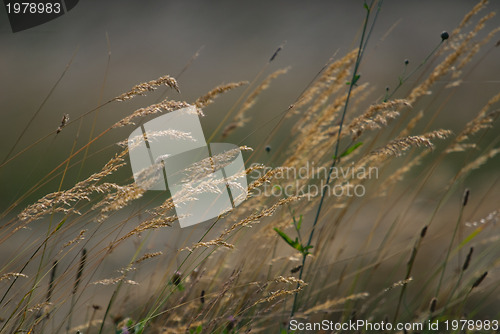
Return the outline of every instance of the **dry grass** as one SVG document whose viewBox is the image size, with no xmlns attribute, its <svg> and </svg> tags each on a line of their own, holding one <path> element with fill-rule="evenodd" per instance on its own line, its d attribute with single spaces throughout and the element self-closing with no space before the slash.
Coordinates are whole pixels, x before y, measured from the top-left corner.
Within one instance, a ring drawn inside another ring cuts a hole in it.
<svg viewBox="0 0 500 334">
<path fill-rule="evenodd" d="M 202 225 L 179 232 L 172 197 L 155 196 L 137 187 L 123 167 L 128 164 L 128 141 L 120 141 L 121 149 L 101 169 L 64 190 L 63 183 L 72 155 L 57 169 L 61 187 L 22 209 L 13 218 L 6 218 L 0 229 L 0 243 L 7 243 L 41 223 L 47 228 L 42 234 L 23 237 L 23 248 L 1 263 L 0 274 L 1 333 L 193 333 L 287 333 L 291 314 L 305 321 L 330 320 L 343 323 L 353 319 L 399 322 L 417 322 L 465 318 L 498 320 L 499 239 L 498 178 L 491 174 L 485 184 L 471 185 L 470 198 L 457 200 L 470 175 L 498 160 L 498 123 L 500 94 L 494 95 L 457 135 L 446 129 L 419 130 L 422 121 L 431 119 L 434 100 L 421 99 L 425 95 L 439 95 L 443 89 L 455 89 L 457 85 L 441 88 L 435 82 L 446 79 L 460 84 L 463 69 L 476 66 L 474 57 L 499 31 L 495 28 L 478 42 L 477 37 L 495 15 L 476 16 L 487 4 L 483 0 L 471 10 L 433 57 L 437 64 L 424 71 L 406 95 L 384 101 L 373 95 L 369 83 L 347 83 L 359 58 L 357 49 L 338 59 L 331 61 L 282 116 L 282 127 L 268 136 L 284 136 L 278 148 L 243 147 L 247 169 L 240 174 L 250 179 L 246 201 L 232 211 Z M 249 83 L 244 81 L 218 86 L 193 102 L 167 100 L 144 107 L 109 125 L 108 131 L 143 121 L 146 117 L 194 105 L 197 115 L 219 95 Z M 286 76 L 288 69 L 274 71 L 240 97 L 238 113 L 225 125 L 221 138 L 254 124 L 248 113 L 277 76 Z M 163 85 L 180 92 L 177 80 L 167 75 L 136 86 L 111 101 L 117 102 L 148 94 Z M 182 203 L 195 200 L 200 192 L 216 190 L 221 181 L 209 179 L 176 195 Z M 151 134 L 150 140 L 161 137 L 192 139 L 190 133 L 168 130 Z M 213 158 L 206 165 L 201 162 L 193 172 L 202 175 L 213 168 Z M 232 151 L 215 159 L 223 165 L 235 155 Z M 337 173 L 326 186 L 323 172 L 332 173 L 332 165 Z M 152 251 L 157 238 L 164 238 L 162 251 Z M 341 193 L 322 197 L 322 191 L 330 187 Z M 290 172 L 312 167 L 316 168 L 298 176 Z M 365 172 L 371 167 L 377 169 L 376 180 Z M 70 125 L 65 115 L 57 132 Z M 332 157 L 338 140 L 342 150 Z M 363 188 L 363 196 L 347 194 Z M 354 102 L 345 110 L 349 97 Z"/>
</svg>

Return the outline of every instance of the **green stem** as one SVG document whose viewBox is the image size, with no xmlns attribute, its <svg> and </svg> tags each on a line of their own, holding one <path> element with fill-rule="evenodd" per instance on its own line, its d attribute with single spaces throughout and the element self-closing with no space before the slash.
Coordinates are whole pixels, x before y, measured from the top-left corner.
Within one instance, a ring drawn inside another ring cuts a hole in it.
<svg viewBox="0 0 500 334">
<path fill-rule="evenodd" d="M 330 169 L 331 171 L 340 160 L 338 155 L 340 144 L 340 138 L 350 98 L 353 88 L 359 77 L 358 71 L 367 42 L 375 23 L 377 16 L 380 11 L 383 1 L 381 0 L 379 4 L 375 18 L 372 23 L 372 26 L 365 41 L 365 37 L 368 27 L 368 23 L 371 11 L 374 1 L 371 2 L 370 6 L 365 6 L 367 11 L 363 27 L 361 39 L 355 64 L 347 95 L 342 114 L 338 131 L 334 154 L 335 158 L 332 162 Z M 321 211 L 324 202 L 326 191 L 325 191 L 331 179 L 331 173 L 328 173 L 327 179 L 323 188 L 322 193 L 310 234 L 308 239 L 307 246 L 310 246 Z M 298 290 L 294 295 L 294 300 L 290 316 L 291 319 L 296 311 L 298 299 Z M 302 259 L 302 264 L 299 275 L 299 279 L 302 279 L 304 271 L 307 254 L 303 254 Z M 300 283 L 298 283 L 297 288 L 299 287 Z"/>
</svg>

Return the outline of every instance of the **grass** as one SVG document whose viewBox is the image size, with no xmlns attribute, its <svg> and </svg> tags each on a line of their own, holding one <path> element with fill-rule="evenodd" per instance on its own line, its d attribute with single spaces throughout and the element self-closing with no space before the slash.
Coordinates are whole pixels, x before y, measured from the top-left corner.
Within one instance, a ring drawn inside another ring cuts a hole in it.
<svg viewBox="0 0 500 334">
<path fill-rule="evenodd" d="M 364 81 L 360 71 L 383 1 L 374 1 L 363 6 L 366 15 L 356 49 L 328 61 L 305 87 L 299 97 L 271 121 L 272 129 L 264 125 L 252 130 L 252 110 L 263 92 L 272 88 L 277 77 L 286 77 L 288 69 L 279 69 L 262 78 L 282 51 L 281 45 L 252 80 L 220 85 L 194 101 L 187 102 L 163 97 L 121 119 L 116 120 L 78 148 L 75 140 L 70 154 L 24 193 L 16 196 L 1 216 L 0 243 L 15 250 L 0 263 L 0 333 L 298 333 L 295 323 L 367 321 L 427 325 L 424 329 L 407 329 L 409 333 L 434 333 L 429 324 L 439 323 L 440 332 L 460 332 L 462 324 L 469 333 L 493 333 L 500 315 L 498 298 L 499 242 L 498 172 L 485 173 L 485 180 L 476 177 L 498 161 L 498 122 L 500 94 L 492 96 L 457 133 L 434 126 L 438 113 L 449 113 L 448 100 L 466 98 L 453 94 L 457 87 L 480 67 L 483 58 L 476 59 L 480 48 L 487 48 L 486 56 L 498 45 L 492 41 L 499 29 L 489 29 L 493 14 L 478 14 L 487 7 L 485 0 L 478 3 L 450 34 L 436 32 L 436 47 L 416 66 L 404 61 L 404 73 L 393 81 L 398 84 L 381 92 Z M 110 133 L 134 128 L 163 113 L 193 105 L 200 114 L 229 91 L 239 92 L 240 96 L 208 139 L 230 141 L 239 131 L 260 137 L 262 127 L 267 131 L 256 148 L 243 147 L 250 196 L 239 207 L 211 221 L 179 231 L 172 198 L 137 188 L 130 174 L 126 141 L 94 152 L 90 148 Z M 63 132 L 82 127 L 81 120 L 108 105 L 120 106 L 164 87 L 173 95 L 183 89 L 177 81 L 196 59 L 196 54 L 177 76 L 166 75 L 138 85 L 74 119 L 63 118 L 51 131 L 25 148 L 17 148 L 28 127 L 15 139 L 0 167 L 11 166 L 40 145 Z M 108 155 L 108 162 L 89 176 L 82 176 L 83 167 L 99 153 Z M 22 202 L 44 190 L 46 194 L 24 208 Z M 67 187 L 68 173 L 76 171 L 79 181 Z M 438 84 L 442 79 L 450 83 L 448 87 Z M 57 82 L 45 100 L 59 87 Z M 368 327 L 358 332 L 373 332 Z M 48 191 L 54 181 L 58 186 Z M 332 332 L 353 332 L 340 329 Z"/>
</svg>

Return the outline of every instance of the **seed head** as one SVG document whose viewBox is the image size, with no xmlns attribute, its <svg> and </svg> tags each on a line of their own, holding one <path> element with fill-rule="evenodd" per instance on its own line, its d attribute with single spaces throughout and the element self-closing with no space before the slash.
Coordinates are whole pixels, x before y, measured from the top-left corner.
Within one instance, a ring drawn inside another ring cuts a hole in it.
<svg viewBox="0 0 500 334">
<path fill-rule="evenodd" d="M 182 276 L 181 272 L 177 271 L 176 271 L 171 278 L 171 283 L 177 286 L 181 283 Z"/>
<path fill-rule="evenodd" d="M 449 37 L 449 33 L 447 31 L 443 31 L 440 36 L 441 36 L 441 37 L 443 41 L 448 39 Z"/>
<path fill-rule="evenodd" d="M 463 196 L 462 206 L 465 207 L 467 205 L 470 193 L 470 190 L 468 189 L 466 189 Z"/>
</svg>

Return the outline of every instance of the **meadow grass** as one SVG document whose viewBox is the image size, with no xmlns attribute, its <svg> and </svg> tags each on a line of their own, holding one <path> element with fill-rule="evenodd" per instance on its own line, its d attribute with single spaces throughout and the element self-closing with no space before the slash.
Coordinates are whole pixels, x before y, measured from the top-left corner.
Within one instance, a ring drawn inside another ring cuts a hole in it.
<svg viewBox="0 0 500 334">
<path fill-rule="evenodd" d="M 86 144 L 78 148 L 75 141 L 70 154 L 24 193 L 18 195 L 1 215 L 0 244 L 16 248 L 0 265 L 0 333 L 294 333 L 290 320 L 313 322 L 325 319 L 341 323 L 359 320 L 396 323 L 417 323 L 440 322 L 440 332 L 463 332 L 443 325 L 454 320 L 483 320 L 465 325 L 468 333 L 496 333 L 493 322 L 486 328 L 486 321 L 500 320 L 500 303 L 498 299 L 499 245 L 498 172 L 490 171 L 485 182 L 470 177 L 498 161 L 498 123 L 500 93 L 489 98 L 458 133 L 434 127 L 436 115 L 447 112 L 447 103 L 457 88 L 482 62 L 476 56 L 482 47 L 488 53 L 499 45 L 493 41 L 499 29 L 487 26 L 495 14 L 487 12 L 487 1 L 480 1 L 450 33 L 436 32 L 436 46 L 423 61 L 414 65 L 404 60 L 404 71 L 393 88 L 382 90 L 365 82 L 359 71 L 383 1 L 365 4 L 365 16 L 357 49 L 327 61 L 297 98 L 278 117 L 265 121 L 271 125 L 256 148 L 243 147 L 249 191 L 246 201 L 232 211 L 202 225 L 179 231 L 172 198 L 144 191 L 135 184 L 129 169 L 127 140 L 92 153 L 89 148 L 111 132 L 127 127 L 131 130 L 157 115 L 193 105 L 199 114 L 229 90 L 241 93 L 208 140 L 222 138 L 230 142 L 235 134 L 256 124 L 251 115 L 261 94 L 272 87 L 275 79 L 287 76 L 288 67 L 272 71 L 263 78 L 284 46 L 280 46 L 253 80 L 219 85 L 191 103 L 164 97 L 116 121 L 99 134 L 92 134 Z M 60 133 L 74 129 L 79 122 L 109 104 L 119 105 L 164 87 L 173 93 L 183 90 L 177 80 L 187 68 L 175 76 L 165 75 L 137 86 L 72 120 L 66 114 L 53 130 L 26 148 L 17 148 L 23 131 L 0 166 L 15 165 L 19 158 Z M 82 176 L 82 166 L 99 153 L 108 153 L 108 163 L 88 176 Z M 60 185 L 23 208 L 26 199 L 45 190 L 54 181 Z M 78 171 L 79 180 L 69 187 L 63 187 L 68 172 Z M 189 134 L 162 130 L 155 135 L 188 138 Z M 409 329 L 385 332 L 430 333 L 434 331 Z M 436 84 L 443 79 L 450 83 L 446 86 Z M 198 189 L 185 196 L 186 202 Z M 279 146 L 268 146 L 273 139 Z"/>
</svg>

